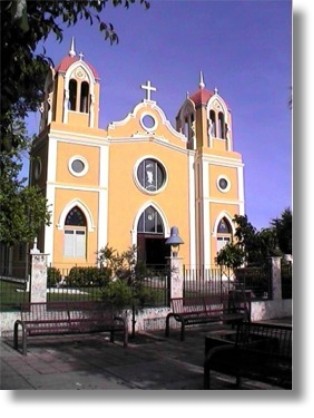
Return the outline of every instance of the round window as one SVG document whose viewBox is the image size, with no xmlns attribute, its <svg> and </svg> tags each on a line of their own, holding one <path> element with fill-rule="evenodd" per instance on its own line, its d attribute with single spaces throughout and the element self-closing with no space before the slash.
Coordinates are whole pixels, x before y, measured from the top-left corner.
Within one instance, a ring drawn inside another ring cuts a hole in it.
<svg viewBox="0 0 314 418">
<path fill-rule="evenodd" d="M 85 175 L 88 169 L 88 164 L 86 160 L 82 157 L 74 156 L 76 157 L 72 157 L 69 162 L 69 169 L 72 174 L 76 176 L 81 176 Z"/>
<path fill-rule="evenodd" d="M 221 191 L 225 192 L 228 191 L 230 187 L 230 182 L 226 179 L 228 178 L 223 177 L 219 177 L 218 180 L 217 185 L 218 183 L 218 187 Z"/>
<path fill-rule="evenodd" d="M 152 130 L 156 128 L 157 123 L 155 119 L 152 115 L 148 114 L 145 114 L 142 118 L 141 120 L 142 124 L 145 129 Z"/>
<path fill-rule="evenodd" d="M 147 158 L 140 162 L 138 166 L 136 176 L 137 176 L 137 180 L 141 187 L 147 191 L 152 193 L 160 190 L 165 185 L 166 179 L 166 171 L 164 167 L 160 162 L 156 160 L 151 158 Z"/>
<path fill-rule="evenodd" d="M 82 173 L 85 168 L 85 165 L 83 161 L 78 159 L 76 159 L 72 162 L 71 167 L 74 172 L 78 174 Z"/>
</svg>

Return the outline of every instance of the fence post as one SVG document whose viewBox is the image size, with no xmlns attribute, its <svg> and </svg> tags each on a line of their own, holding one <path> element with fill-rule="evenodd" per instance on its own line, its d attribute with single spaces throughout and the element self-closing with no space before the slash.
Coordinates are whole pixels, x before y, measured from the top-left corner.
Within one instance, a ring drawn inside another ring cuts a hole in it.
<svg viewBox="0 0 314 418">
<path fill-rule="evenodd" d="M 30 302 L 47 302 L 47 273 L 48 263 L 47 265 L 48 258 L 48 254 L 43 254 L 38 250 L 37 245 L 37 241 L 35 239 L 33 247 L 30 251 L 31 265 L 30 293 Z"/>
<path fill-rule="evenodd" d="M 283 257 L 277 256 L 273 256 L 275 257 L 271 257 L 271 261 L 272 287 L 272 294 L 273 300 L 281 300 L 282 298 L 282 292 L 281 271 L 281 258 Z"/>
<path fill-rule="evenodd" d="M 183 259 L 179 257 L 171 255 L 169 258 L 170 276 L 170 299 L 173 298 L 179 298 L 183 297 L 183 262 L 182 264 Z"/>
</svg>

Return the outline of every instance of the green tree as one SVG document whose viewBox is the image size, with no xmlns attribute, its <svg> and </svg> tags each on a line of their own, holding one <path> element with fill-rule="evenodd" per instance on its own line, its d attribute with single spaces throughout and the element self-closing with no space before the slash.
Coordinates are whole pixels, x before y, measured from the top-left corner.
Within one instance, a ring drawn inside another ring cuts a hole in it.
<svg viewBox="0 0 314 418">
<path fill-rule="evenodd" d="M 277 232 L 283 224 L 277 220 L 272 222 L 276 224 L 276 227 L 264 228 L 259 231 L 249 222 L 247 215 L 235 215 L 233 220 L 236 225 L 235 238 L 234 242 L 227 244 L 217 255 L 217 264 L 229 267 L 236 268 L 244 264 L 249 265 L 261 265 L 266 264 L 271 256 L 278 255 L 278 246 L 280 250 L 282 248 L 278 243 L 279 232 Z M 287 235 L 283 234 L 282 235 L 283 242 L 286 239 Z M 285 222 L 282 222 L 286 225 L 288 216 L 284 216 Z"/>
<path fill-rule="evenodd" d="M 50 216 L 47 206 L 47 201 L 38 188 L 34 186 L 30 187 L 25 186 L 26 179 L 20 179 L 21 161 L 21 153 L 26 149 L 28 140 L 24 128 L 24 122 L 17 122 L 9 128 L 14 130 L 14 134 L 17 138 L 20 145 L 13 147 L 10 152 L 3 152 L 1 155 L 0 166 L 1 170 L 0 183 L 0 242 L 5 245 L 10 246 L 22 242 L 30 242 L 37 236 L 43 223 L 49 224 Z"/>
<path fill-rule="evenodd" d="M 74 26 L 80 19 L 92 25 L 96 23 L 104 37 L 112 43 L 118 43 L 118 37 L 112 24 L 104 22 L 100 17 L 107 5 L 130 7 L 137 0 L 48 1 L 14 0 L 0 2 L 1 38 L 1 73 L 0 158 L 1 179 L 0 184 L 1 189 L 0 196 L 1 214 L 0 241 L 8 245 L 23 241 L 31 240 L 36 236 L 41 225 L 49 223 L 49 212 L 46 201 L 42 196 L 40 190 L 34 187 L 27 187 L 25 181 L 19 179 L 21 168 L 21 154 L 27 151 L 30 142 L 25 131 L 25 118 L 29 112 L 37 111 L 42 100 L 44 84 L 47 73 L 52 61 L 43 47 L 41 54 L 37 52 L 38 44 L 46 39 L 50 34 L 54 34 L 57 40 L 61 42 L 63 37 L 63 28 Z M 148 9 L 150 3 L 145 0 L 137 1 Z"/>
<path fill-rule="evenodd" d="M 229 243 L 221 249 L 217 255 L 216 260 L 217 264 L 221 266 L 225 266 L 225 267 L 234 269 L 241 266 L 242 265 L 244 261 L 244 257 L 245 253 L 241 247 L 233 243 Z"/>
<path fill-rule="evenodd" d="M 29 111 L 36 111 L 42 99 L 44 83 L 51 60 L 44 49 L 41 54 L 36 52 L 39 42 L 46 40 L 50 34 L 54 34 L 57 40 L 61 42 L 63 38 L 63 27 L 72 27 L 80 20 L 84 20 L 91 24 L 97 23 L 100 31 L 112 44 L 118 42 L 118 37 L 112 24 L 104 22 L 101 18 L 101 14 L 109 3 L 115 7 L 123 5 L 127 8 L 136 0 L 111 0 L 50 1 L 13 0 L 13 1 L 0 1 L 1 29 L 1 48 L 2 60 L 1 79 L 1 125 L 2 149 L 8 150 L 15 145 L 14 138 L 9 138 L 6 131 L 12 120 L 18 117 L 24 118 Z M 145 0 L 137 0 L 148 9 L 150 3 Z"/>
<path fill-rule="evenodd" d="M 282 253 L 287 254 L 292 254 L 292 213 L 290 208 L 286 208 L 282 213 L 280 218 L 274 218 L 271 222 L 275 235 L 276 235 L 277 243 Z"/>
</svg>

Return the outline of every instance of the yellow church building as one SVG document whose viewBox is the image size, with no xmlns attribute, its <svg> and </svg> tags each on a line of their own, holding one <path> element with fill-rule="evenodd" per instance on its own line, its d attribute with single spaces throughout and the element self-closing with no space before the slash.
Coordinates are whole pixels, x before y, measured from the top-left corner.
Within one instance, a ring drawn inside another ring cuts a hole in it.
<svg viewBox="0 0 314 418">
<path fill-rule="evenodd" d="M 51 225 L 44 227 L 38 239 L 38 248 L 49 256 L 49 263 L 58 268 L 66 268 L 76 265 L 96 265 L 98 251 L 108 245 L 121 252 L 135 244 L 138 259 L 150 265 L 165 264 L 169 249 L 165 242 L 170 234 L 171 226 L 176 226 L 183 241 L 179 254 L 185 264 L 191 266 L 213 266 L 217 252 L 231 239 L 236 229 L 232 221 L 235 214 L 244 214 L 244 185 L 242 156 L 233 149 L 232 116 L 227 104 L 215 88 L 214 92 L 206 88 L 202 73 L 197 91 L 187 97 L 178 110 L 174 128 L 156 102 L 157 90 L 149 80 L 141 86 L 144 97 L 123 120 L 113 122 L 105 129 L 99 127 L 100 80 L 97 71 L 81 54 L 76 54 L 73 39 L 68 55 L 48 74 L 45 87 L 45 97 L 41 111 L 40 133 L 32 145 L 32 161 L 30 169 L 30 183 L 39 185 L 46 197 L 51 211 Z"/>
</svg>

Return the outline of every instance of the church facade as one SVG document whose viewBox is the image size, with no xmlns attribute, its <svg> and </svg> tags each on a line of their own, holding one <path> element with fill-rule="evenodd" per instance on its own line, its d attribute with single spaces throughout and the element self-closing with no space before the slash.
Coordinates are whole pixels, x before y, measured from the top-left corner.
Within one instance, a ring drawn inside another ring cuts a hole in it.
<svg viewBox="0 0 314 418">
<path fill-rule="evenodd" d="M 170 234 L 171 226 L 176 226 L 183 241 L 179 254 L 185 264 L 191 266 L 213 266 L 217 252 L 233 237 L 235 227 L 232 221 L 235 214 L 244 214 L 244 181 L 242 155 L 233 149 L 232 115 L 225 100 L 219 95 L 217 89 L 211 91 L 206 88 L 202 74 L 197 91 L 187 96 L 178 111 L 174 128 L 155 100 L 156 90 L 149 81 L 141 86 L 146 97 L 132 109 L 126 118 L 109 124 L 105 130 L 99 127 L 100 80 L 97 71 L 81 54 L 77 56 L 73 40 L 69 53 L 48 75 L 45 87 L 45 97 L 41 111 L 40 133 L 32 145 L 32 160 L 30 168 L 30 183 L 38 185 L 46 196 L 51 213 L 51 225 L 44 227 L 38 238 L 38 246 L 41 252 L 48 254 L 50 263 L 57 268 L 68 268 L 74 265 L 96 265 L 98 251 L 108 245 L 121 252 L 135 245 L 138 259 L 150 265 L 165 264 L 169 249 L 165 242 Z"/>
</svg>

